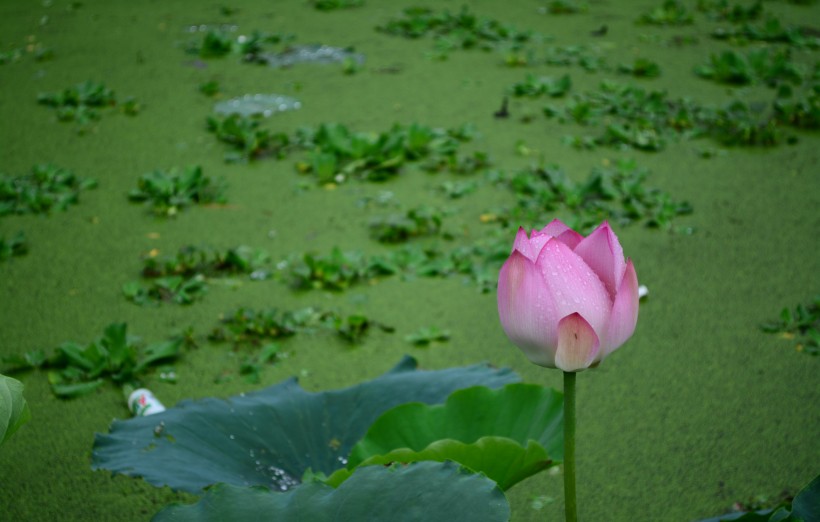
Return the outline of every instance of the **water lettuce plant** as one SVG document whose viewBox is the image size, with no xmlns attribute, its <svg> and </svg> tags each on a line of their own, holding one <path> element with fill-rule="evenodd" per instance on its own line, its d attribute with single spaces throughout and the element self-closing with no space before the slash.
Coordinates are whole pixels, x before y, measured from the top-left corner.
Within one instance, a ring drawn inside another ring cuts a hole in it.
<svg viewBox="0 0 820 522">
<path fill-rule="evenodd" d="M 650 11 L 641 15 L 638 19 L 636 23 L 648 25 L 675 26 L 689 25 L 693 23 L 693 17 L 685 5 L 680 0 L 666 0 L 659 6 L 657 6 Z"/>
<path fill-rule="evenodd" d="M 644 185 L 649 175 L 649 171 L 638 166 L 634 160 L 619 160 L 612 166 L 594 168 L 584 182 L 574 183 L 558 165 L 533 166 L 501 178 L 497 181 L 506 185 L 517 196 L 517 205 L 511 210 L 495 213 L 496 218 L 511 223 L 537 221 L 557 212 L 562 215 L 569 210 L 568 221 L 574 229 L 585 231 L 603 220 L 610 220 L 622 226 L 634 223 L 644 223 L 647 227 L 671 229 L 674 217 L 691 213 L 692 207 L 686 202 L 675 202 L 668 193 Z"/>
<path fill-rule="evenodd" d="M 711 34 L 714 39 L 724 40 L 736 45 L 746 45 L 750 42 L 780 43 L 796 47 L 816 49 L 820 46 L 820 37 L 813 28 L 785 24 L 778 18 L 770 16 L 763 21 L 757 23 L 747 22 L 727 28 L 721 27 L 714 30 Z"/>
<path fill-rule="evenodd" d="M 268 252 L 243 245 L 222 251 L 204 247 L 187 246 L 180 248 L 176 255 L 159 257 L 150 253 L 143 261 L 142 277 L 144 281 L 132 281 L 123 285 L 122 291 L 127 300 L 142 305 L 169 302 L 187 305 L 204 296 L 208 288 L 207 279 L 241 275 L 248 276 L 250 280 L 258 280 L 267 278 L 269 274 L 265 268 L 269 260 Z"/>
<path fill-rule="evenodd" d="M 569 75 L 564 75 L 558 78 L 546 76 L 536 76 L 532 74 L 528 74 L 523 82 L 519 82 L 513 85 L 509 90 L 513 96 L 520 97 L 527 97 L 536 98 L 545 95 L 550 97 L 557 98 L 564 96 L 571 88 L 572 83 Z"/>
<path fill-rule="evenodd" d="M 187 166 L 183 169 L 173 168 L 167 171 L 157 170 L 144 174 L 139 178 L 137 188 L 130 191 L 127 198 L 133 202 L 148 203 L 155 214 L 161 216 L 172 217 L 185 208 L 194 204 L 201 204 L 226 203 L 224 179 L 216 179 L 204 175 L 201 166 Z"/>
<path fill-rule="evenodd" d="M 737 85 L 745 85 L 760 81 L 771 87 L 784 83 L 800 85 L 807 76 L 800 66 L 791 61 L 791 51 L 788 47 L 780 49 L 769 49 L 765 48 L 749 51 L 745 56 L 730 50 L 724 51 L 719 54 L 712 54 L 708 64 L 704 64 L 695 68 L 695 73 L 702 77 L 722 83 Z"/>
<path fill-rule="evenodd" d="M 392 19 L 376 29 L 386 34 L 414 39 L 423 37 L 429 34 L 434 36 L 439 59 L 444 58 L 450 50 L 479 48 L 485 50 L 492 50 L 500 44 L 512 45 L 520 45 L 530 41 L 534 35 L 529 31 L 521 31 L 495 20 L 479 17 L 470 11 L 466 5 L 456 14 L 452 14 L 448 9 L 438 13 L 426 7 L 409 7 L 404 9 L 401 17 Z"/>
<path fill-rule="evenodd" d="M 63 211 L 72 205 L 78 203 L 80 193 L 84 190 L 96 189 L 97 183 L 96 179 L 79 177 L 70 170 L 50 163 L 33 165 L 30 173 L 20 176 L 14 176 L 0 173 L 0 217 L 13 214 L 40 213 L 48 213 L 55 209 Z"/>
<path fill-rule="evenodd" d="M 67 88 L 62 91 L 50 93 L 40 93 L 37 98 L 38 103 L 55 109 L 58 121 L 74 121 L 78 124 L 77 131 L 81 135 L 88 130 L 88 125 L 101 117 L 100 109 L 107 108 L 113 108 L 119 106 L 125 114 L 132 116 L 140 112 L 141 106 L 136 99 L 130 97 L 121 102 L 117 100 L 114 91 L 107 87 L 102 83 L 88 80 Z"/>
<path fill-rule="evenodd" d="M 763 13 L 763 4 L 758 0 L 750 5 L 739 3 L 731 3 L 727 0 L 698 0 L 697 5 L 697 10 L 704 13 L 713 20 L 726 21 L 734 24 L 738 24 L 743 22 L 754 21 L 760 18 Z"/>
<path fill-rule="evenodd" d="M 646 58 L 637 57 L 632 64 L 622 64 L 618 66 L 618 73 L 627 74 L 637 78 L 652 78 L 659 77 L 661 73 L 660 65 L 655 62 Z"/>
<path fill-rule="evenodd" d="M 427 205 L 423 205 L 409 209 L 404 215 L 392 215 L 375 218 L 370 224 L 370 233 L 372 238 L 383 243 L 401 243 L 416 237 L 436 235 L 440 233 L 443 222 L 443 214 L 441 210 Z"/>
<path fill-rule="evenodd" d="M 761 330 L 767 333 L 777 334 L 781 337 L 789 340 L 794 339 L 796 343 L 795 349 L 800 352 L 815 355 L 820 354 L 820 295 L 816 295 L 811 301 L 805 304 L 801 303 L 792 309 L 785 307 L 781 310 L 778 320 L 766 322 L 760 325 Z"/>
<path fill-rule="evenodd" d="M 21 231 L 7 239 L 5 236 L 0 236 L 0 262 L 5 261 L 14 257 L 24 255 L 28 250 L 28 244 L 24 233 Z"/>
<path fill-rule="evenodd" d="M 49 382 L 55 395 L 64 398 L 73 398 L 93 392 L 107 382 L 111 382 L 119 386 L 139 387 L 142 379 L 152 367 L 175 360 L 180 354 L 185 341 L 184 337 L 176 337 L 166 341 L 153 343 L 142 348 L 138 338 L 127 336 L 127 325 L 123 323 L 112 323 L 106 327 L 101 337 L 85 345 L 74 342 L 65 342 L 58 346 L 51 355 L 46 355 L 43 350 L 36 350 L 20 356 L 5 357 L 1 360 L 11 371 L 21 371 L 39 368 L 47 369 Z"/>
<path fill-rule="evenodd" d="M 365 0 L 312 0 L 311 3 L 316 10 L 323 11 L 331 11 L 339 9 L 344 9 L 363 6 Z"/>
</svg>

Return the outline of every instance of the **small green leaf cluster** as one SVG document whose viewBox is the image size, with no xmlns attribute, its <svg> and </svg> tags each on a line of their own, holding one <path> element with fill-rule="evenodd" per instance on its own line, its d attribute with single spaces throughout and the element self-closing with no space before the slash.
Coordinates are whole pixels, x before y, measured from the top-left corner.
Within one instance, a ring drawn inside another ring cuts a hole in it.
<svg viewBox="0 0 820 522">
<path fill-rule="evenodd" d="M 517 196 L 517 205 L 507 219 L 511 222 L 537 222 L 554 213 L 571 212 L 567 223 L 576 230 L 589 230 L 605 219 L 623 225 L 642 222 L 648 227 L 670 229 L 674 217 L 692 213 L 692 207 L 686 202 L 676 202 L 666 193 L 658 189 L 645 187 L 644 183 L 649 173 L 646 169 L 639 168 L 634 161 L 620 160 L 613 168 L 595 167 L 584 182 L 573 183 L 558 165 L 531 167 L 518 172 L 503 181 Z"/>
<path fill-rule="evenodd" d="M 689 25 L 693 23 L 693 17 L 684 4 L 679 0 L 665 0 L 661 6 L 657 6 L 649 12 L 642 15 L 638 18 L 637 23 L 647 25 L 676 26 Z"/>
<path fill-rule="evenodd" d="M 363 6 L 365 0 L 312 0 L 312 4 L 315 9 L 322 11 L 331 11 L 339 9 L 344 9 Z"/>
<path fill-rule="evenodd" d="M 437 186 L 437 190 L 443 195 L 449 199 L 459 199 L 475 191 L 479 186 L 477 182 L 472 180 L 468 181 L 444 181 Z"/>
<path fill-rule="evenodd" d="M 393 19 L 376 29 L 380 31 L 392 35 L 415 39 L 431 34 L 435 37 L 439 58 L 445 58 L 448 51 L 459 49 L 470 49 L 477 48 L 485 50 L 492 50 L 500 44 L 510 44 L 519 45 L 530 41 L 534 34 L 528 31 L 519 31 L 498 21 L 485 18 L 479 18 L 464 5 L 459 13 L 453 15 L 447 10 L 437 13 L 431 9 L 422 7 L 411 7 L 404 10 L 401 18 Z"/>
<path fill-rule="evenodd" d="M 383 331 L 389 333 L 393 332 L 395 328 L 374 321 L 366 316 L 361 314 L 352 314 L 347 316 L 343 316 L 332 312 L 327 312 L 323 318 L 324 326 L 336 332 L 339 337 L 346 342 L 353 345 L 360 344 L 369 330 L 373 327 L 377 327 Z"/>
<path fill-rule="evenodd" d="M 187 52 L 191 54 L 196 54 L 203 58 L 217 58 L 232 54 L 239 54 L 245 62 L 264 63 L 263 55 L 269 47 L 288 43 L 294 39 L 294 35 L 279 33 L 263 33 L 256 30 L 249 35 L 237 35 L 232 32 L 221 27 L 207 29 L 200 43 L 193 42 L 188 45 Z"/>
<path fill-rule="evenodd" d="M 404 215 L 392 215 L 376 218 L 370 223 L 370 233 L 372 238 L 383 243 L 401 243 L 417 237 L 436 235 L 440 233 L 443 220 L 443 215 L 440 210 L 426 205 L 422 205 L 408 210 Z"/>
<path fill-rule="evenodd" d="M 80 191 L 96 188 L 97 184 L 95 179 L 78 177 L 70 170 L 51 164 L 39 164 L 32 167 L 30 174 L 17 177 L 0 174 L 0 217 L 11 214 L 39 213 L 48 213 L 53 209 L 65 211 L 70 205 L 78 203 Z"/>
<path fill-rule="evenodd" d="M 737 85 L 747 85 L 759 80 L 771 87 L 784 83 L 799 85 L 809 76 L 799 65 L 791 61 L 791 52 L 789 48 L 775 49 L 763 48 L 751 51 L 745 56 L 730 50 L 717 54 L 712 54 L 708 63 L 695 68 L 695 72 L 700 76 L 722 83 Z"/>
<path fill-rule="evenodd" d="M 580 12 L 584 12 L 588 9 L 586 5 L 579 5 L 575 0 L 551 0 L 546 7 L 546 11 L 551 14 L 557 15 L 568 14 L 575 14 Z"/>
<path fill-rule="evenodd" d="M 430 326 L 428 327 L 423 327 L 412 333 L 404 337 L 405 341 L 416 346 L 428 346 L 437 342 L 447 342 L 450 338 L 450 330 L 442 330 L 435 326 Z"/>
<path fill-rule="evenodd" d="M 28 249 L 28 247 L 24 233 L 21 231 L 7 240 L 4 236 L 0 236 L 0 262 L 5 261 L 13 257 L 22 255 L 26 253 Z"/>
<path fill-rule="evenodd" d="M 225 341 L 231 342 L 234 346 L 260 346 L 265 343 L 290 337 L 299 332 L 308 331 L 318 326 L 322 321 L 323 313 L 314 308 L 309 307 L 291 311 L 274 309 L 256 310 L 251 308 L 241 307 L 220 319 L 221 325 L 215 328 L 209 336 L 209 340 L 218 342 Z"/>
<path fill-rule="evenodd" d="M 198 85 L 198 91 L 202 94 L 209 97 L 214 97 L 221 93 L 221 88 L 219 82 L 215 80 L 209 80 Z"/>
<path fill-rule="evenodd" d="M 142 273 L 144 281 L 132 281 L 123 285 L 122 291 L 127 300 L 142 305 L 169 302 L 187 305 L 204 296 L 208 289 L 207 279 L 243 274 L 249 275 L 251 280 L 265 279 L 269 276 L 264 267 L 269 261 L 268 255 L 265 251 L 245 246 L 241 246 L 223 251 L 191 246 L 187 246 L 180 249 L 176 255 L 159 258 L 150 256 L 145 258 Z"/>
<path fill-rule="evenodd" d="M 225 155 L 226 161 L 231 162 L 249 161 L 269 156 L 281 158 L 286 155 L 291 145 L 289 135 L 281 132 L 273 133 L 266 129 L 260 127 L 260 121 L 258 117 L 245 116 L 234 113 L 222 118 L 211 116 L 207 117 L 207 129 L 216 136 L 218 140 L 230 145 L 236 150 Z"/>
<path fill-rule="evenodd" d="M 523 82 L 516 83 L 511 87 L 510 91 L 513 96 L 535 98 L 546 95 L 555 98 L 563 97 L 571 88 L 572 83 L 569 75 L 567 74 L 557 78 L 548 76 L 537 76 L 533 74 L 528 74 Z"/>
<path fill-rule="evenodd" d="M 787 85 L 780 86 L 776 99 L 773 105 L 775 120 L 796 128 L 811 130 L 820 129 L 820 83 L 816 83 L 799 93 L 795 93 L 791 87 Z"/>
<path fill-rule="evenodd" d="M 725 21 L 736 24 L 757 20 L 763 15 L 763 8 L 762 3 L 758 0 L 750 5 L 738 4 L 730 4 L 728 0 L 698 0 L 697 6 L 697 10 L 704 13 L 713 20 Z"/>
<path fill-rule="evenodd" d="M 660 65 L 655 62 L 646 58 L 639 57 L 634 60 L 632 64 L 622 64 L 618 66 L 618 72 L 622 74 L 627 74 L 637 78 L 652 78 L 659 77 L 661 73 Z"/>
<path fill-rule="evenodd" d="M 817 89 L 813 87 L 801 96 L 795 96 L 790 89 L 781 89 L 777 100 L 769 105 L 737 100 L 718 108 L 704 106 L 686 98 L 672 99 L 663 91 L 648 91 L 635 86 L 604 81 L 597 91 L 576 94 L 562 106 L 551 104 L 544 107 L 545 116 L 554 117 L 560 122 L 571 121 L 583 125 L 592 125 L 602 120 L 608 121 L 602 134 L 592 137 L 571 137 L 566 141 L 577 148 L 592 148 L 603 145 L 619 148 L 629 147 L 647 151 L 658 151 L 664 149 L 668 138 L 707 136 L 725 145 L 751 146 L 773 146 L 786 140 L 785 127 L 815 128 L 816 122 L 818 98 Z"/>
<path fill-rule="evenodd" d="M 119 386 L 139 386 L 142 378 L 152 367 L 175 360 L 179 355 L 184 342 L 184 337 L 178 337 L 162 342 L 154 343 L 142 348 L 137 338 L 127 336 L 127 325 L 123 323 L 112 323 L 106 327 L 101 337 L 84 346 L 74 342 L 66 342 L 57 347 L 52 356 L 47 356 L 43 350 L 36 350 L 20 356 L 5 357 L 1 360 L 15 371 L 20 371 L 38 368 L 48 369 L 48 379 L 54 394 L 64 398 L 72 398 L 90 393 L 109 381 Z"/>
<path fill-rule="evenodd" d="M 475 132 L 469 125 L 447 130 L 432 128 L 414 123 L 407 126 L 395 125 L 386 132 L 374 133 L 353 132 L 342 124 L 322 124 L 316 129 L 306 128 L 298 131 L 295 141 L 301 148 L 309 151 L 306 161 L 297 163 L 297 170 L 302 173 L 314 175 L 319 183 L 340 183 L 350 178 L 368 181 L 383 181 L 397 175 L 405 164 L 426 159 L 425 170 L 431 171 L 448 169 L 453 172 L 467 173 L 483 168 L 487 163 L 486 155 L 475 154 L 471 157 L 459 158 L 457 152 L 460 144 L 471 140 Z"/>
<path fill-rule="evenodd" d="M 796 345 L 797 351 L 814 355 L 820 354 L 820 295 L 816 295 L 808 304 L 799 304 L 792 310 L 787 307 L 781 310 L 779 320 L 763 323 L 760 327 L 765 332 L 778 334 L 787 339 L 797 338 Z"/>
<path fill-rule="evenodd" d="M 145 202 L 149 203 L 154 213 L 161 216 L 174 216 L 181 210 L 194 204 L 226 203 L 224 179 L 217 180 L 204 175 L 200 166 L 189 166 L 182 170 L 173 168 L 168 171 L 157 170 L 144 174 L 139 178 L 137 188 L 130 191 L 128 195 L 129 200 L 133 202 Z"/>
<path fill-rule="evenodd" d="M 277 362 L 281 354 L 281 347 L 277 342 L 291 337 L 299 333 L 309 333 L 319 330 L 327 330 L 335 332 L 340 338 L 351 344 L 359 344 L 370 329 L 375 326 L 386 332 L 392 332 L 393 328 L 379 323 L 361 314 L 354 314 L 346 316 L 330 311 L 324 311 L 311 307 L 294 310 L 279 310 L 275 308 L 260 310 L 242 307 L 221 318 L 220 325 L 213 329 L 207 338 L 213 342 L 230 342 L 235 349 L 248 348 L 258 348 L 255 352 L 242 358 L 239 373 L 251 382 L 258 382 L 262 369 L 267 365 Z"/>
<path fill-rule="evenodd" d="M 783 24 L 778 18 L 768 17 L 765 21 L 755 24 L 748 21 L 736 27 L 715 29 L 712 33 L 713 39 L 726 40 L 733 44 L 740 45 L 746 45 L 751 42 L 781 43 L 797 47 L 805 47 L 816 49 L 820 47 L 820 38 L 809 28 Z"/>
<path fill-rule="evenodd" d="M 545 64 L 552 66 L 579 66 L 588 72 L 595 72 L 607 69 L 605 60 L 597 51 L 584 45 L 569 45 L 565 46 L 551 46 L 547 48 Z"/>
<path fill-rule="evenodd" d="M 287 280 L 295 289 L 318 289 L 334 291 L 342 291 L 353 285 L 369 281 L 379 276 L 395 274 L 392 266 L 377 259 L 370 260 L 360 251 L 343 252 L 340 248 L 334 247 L 329 255 L 320 255 L 313 253 L 306 253 L 292 257 L 289 261 L 281 263 Z"/>
<path fill-rule="evenodd" d="M 26 56 L 31 56 L 36 62 L 40 62 L 52 59 L 54 56 L 54 50 L 37 41 L 35 35 L 30 35 L 27 39 L 26 45 L 22 47 L 16 46 L 12 46 L 9 50 L 0 51 L 0 65 L 20 62 Z"/>
<path fill-rule="evenodd" d="M 114 91 L 106 87 L 103 83 L 90 81 L 86 81 L 67 88 L 60 92 L 48 93 L 40 93 L 37 99 L 38 103 L 54 108 L 59 121 L 75 121 L 79 124 L 78 133 L 84 133 L 91 122 L 101 118 L 99 109 L 108 107 L 112 108 L 119 105 Z M 130 97 L 120 104 L 122 111 L 126 114 L 132 116 L 140 112 L 141 106 L 134 98 Z"/>
</svg>

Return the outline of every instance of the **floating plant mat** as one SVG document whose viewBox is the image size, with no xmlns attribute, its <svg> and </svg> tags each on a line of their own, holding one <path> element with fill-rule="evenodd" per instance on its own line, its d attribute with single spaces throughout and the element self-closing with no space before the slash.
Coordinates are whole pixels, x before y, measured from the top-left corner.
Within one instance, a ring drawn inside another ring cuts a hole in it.
<svg viewBox="0 0 820 522">
<path fill-rule="evenodd" d="M 277 53 L 261 53 L 258 58 L 260 62 L 266 63 L 274 67 L 289 67 L 298 63 L 321 63 L 325 64 L 336 63 L 341 63 L 351 60 L 360 65 L 364 64 L 365 58 L 363 54 L 353 52 L 352 50 L 324 45 L 317 45 L 292 45 L 287 47 L 284 51 Z"/>
<path fill-rule="evenodd" d="M 293 98 L 286 96 L 274 94 L 248 94 L 243 96 L 234 98 L 216 103 L 213 110 L 218 114 L 223 115 L 238 114 L 245 117 L 259 115 L 268 117 L 278 112 L 284 112 L 290 110 L 296 110 L 301 108 L 301 102 Z"/>
<path fill-rule="evenodd" d="M 350 450 L 382 413 L 398 405 L 412 401 L 430 404 L 442 402 L 455 390 L 477 385 L 495 388 L 520 380 L 510 369 L 492 369 L 486 364 L 432 371 L 417 370 L 417 361 L 406 356 L 396 367 L 378 378 L 345 389 L 314 393 L 306 392 L 292 379 L 256 392 L 227 399 L 207 398 L 196 401 L 184 401 L 177 406 L 159 414 L 113 422 L 109 434 L 95 436 L 92 467 L 144 478 L 151 484 L 197 493 L 206 486 L 221 482 L 237 485 L 261 485 L 284 491 L 298 485 L 305 471 L 329 474 L 345 466 Z"/>
</svg>

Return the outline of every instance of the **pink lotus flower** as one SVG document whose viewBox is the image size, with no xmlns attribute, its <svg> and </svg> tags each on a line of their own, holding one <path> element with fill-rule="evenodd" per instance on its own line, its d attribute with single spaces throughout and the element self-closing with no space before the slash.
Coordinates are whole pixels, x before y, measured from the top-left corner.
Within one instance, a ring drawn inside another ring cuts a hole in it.
<svg viewBox="0 0 820 522">
<path fill-rule="evenodd" d="M 637 321 L 639 301 L 637 276 L 631 260 L 625 260 L 621 245 L 608 223 L 604 222 L 585 238 L 558 220 L 554 220 L 540 231 L 533 231 L 529 238 L 521 227 L 516 236 L 512 253 L 500 270 L 497 295 L 499 316 L 507 336 L 535 364 L 568 372 L 576 372 L 595 366 L 624 343 L 633 334 Z"/>
</svg>

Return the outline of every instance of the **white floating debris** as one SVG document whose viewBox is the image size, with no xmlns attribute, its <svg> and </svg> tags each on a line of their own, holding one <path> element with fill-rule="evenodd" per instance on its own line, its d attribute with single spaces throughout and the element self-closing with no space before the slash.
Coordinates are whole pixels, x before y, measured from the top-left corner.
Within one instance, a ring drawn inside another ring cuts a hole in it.
<svg viewBox="0 0 820 522">
<path fill-rule="evenodd" d="M 300 45 L 296 46 L 289 46 L 285 51 L 278 53 L 264 53 L 260 55 L 260 59 L 272 66 L 277 67 L 286 67 L 291 66 L 297 63 L 341 63 L 348 59 L 355 61 L 358 65 L 362 65 L 365 59 L 363 54 L 354 52 L 346 49 L 324 45 Z"/>
<path fill-rule="evenodd" d="M 261 116 L 268 117 L 278 112 L 301 109 L 301 102 L 293 98 L 286 96 L 274 94 L 248 94 L 244 96 L 222 101 L 215 104 L 214 109 L 216 113 L 224 115 L 237 114 L 244 116 L 263 115 Z"/>
<path fill-rule="evenodd" d="M 153 394 L 149 389 L 141 388 L 132 392 L 129 396 L 127 401 L 129 409 L 134 416 L 147 416 L 165 411 L 165 407 Z"/>
<path fill-rule="evenodd" d="M 638 289 L 639 297 L 639 299 L 646 297 L 648 294 L 648 287 L 644 285 L 640 285 Z"/>
</svg>

